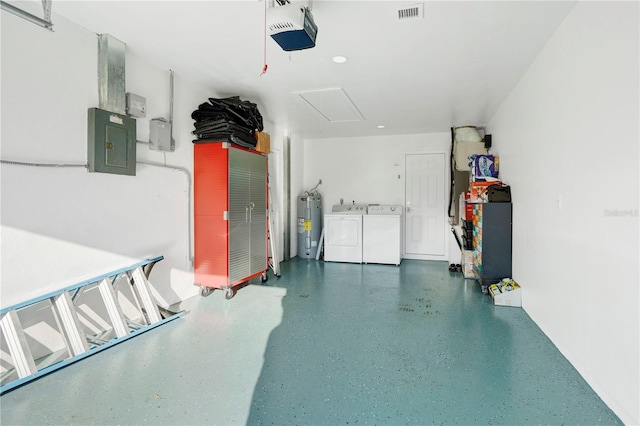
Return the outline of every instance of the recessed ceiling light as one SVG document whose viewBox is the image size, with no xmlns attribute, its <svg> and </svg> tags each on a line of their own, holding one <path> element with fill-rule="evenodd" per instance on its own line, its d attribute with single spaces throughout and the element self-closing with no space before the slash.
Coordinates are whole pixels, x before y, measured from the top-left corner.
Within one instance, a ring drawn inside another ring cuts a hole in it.
<svg viewBox="0 0 640 426">
<path fill-rule="evenodd" d="M 385 125 L 378 125 L 377 127 L 378 129 L 382 129 L 385 128 Z"/>
<path fill-rule="evenodd" d="M 344 56 L 336 56 L 332 58 L 333 62 L 340 64 L 347 62 L 347 58 Z"/>
</svg>

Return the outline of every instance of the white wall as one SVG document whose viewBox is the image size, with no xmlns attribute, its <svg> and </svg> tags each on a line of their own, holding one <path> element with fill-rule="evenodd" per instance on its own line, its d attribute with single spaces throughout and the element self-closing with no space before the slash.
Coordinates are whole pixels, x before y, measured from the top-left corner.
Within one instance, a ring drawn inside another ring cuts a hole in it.
<svg viewBox="0 0 640 426">
<path fill-rule="evenodd" d="M 175 75 L 174 134 L 177 151 L 170 153 L 152 152 L 146 144 L 137 144 L 138 160 L 183 168 L 187 171 L 138 164 L 136 177 L 87 172 L 85 168 L 52 168 L 28 167 L 5 164 L 1 165 L 2 224 L 58 240 L 58 251 L 69 251 L 64 269 L 84 274 L 87 262 L 95 266 L 95 275 L 111 271 L 114 261 L 124 256 L 132 258 L 165 257 L 153 270 L 150 280 L 160 295 L 161 303 L 170 304 L 198 293 L 191 272 L 189 226 L 190 172 L 192 168 L 192 111 L 212 93 L 191 85 Z M 54 13 L 55 32 L 50 32 L 7 13 L 2 13 L 2 130 L 2 159 L 26 162 L 87 164 L 87 108 L 98 106 L 97 36 Z M 23 300 L 45 288 L 50 288 L 52 276 L 46 272 L 59 263 L 59 256 L 26 249 L 23 245 L 3 244 L 2 269 L 2 289 L 12 288 L 11 299 Z M 138 140 L 148 140 L 148 119 L 169 116 L 169 70 L 160 69 L 128 51 L 126 57 L 126 90 L 147 98 L 147 118 L 137 120 Z M 17 264 L 6 261 L 16 255 L 28 260 L 29 267 L 41 273 L 37 276 L 21 274 Z M 94 249 L 101 250 L 105 256 L 103 269 L 93 262 Z M 20 253 L 6 253 L 19 247 Z"/>
<path fill-rule="evenodd" d="M 317 188 L 322 196 L 323 212 L 330 212 L 332 206 L 339 203 L 342 198 L 346 205 L 353 202 L 367 204 L 371 203 L 405 205 L 405 155 L 412 153 L 445 153 L 448 160 L 451 141 L 450 133 L 434 133 L 430 134 L 398 135 L 392 136 L 310 139 L 304 141 L 303 165 L 304 169 L 303 187 L 298 195 L 312 188 L 322 179 L 322 184 Z M 445 222 L 447 241 L 450 226 Z M 445 173 L 448 181 L 449 172 L 448 164 Z M 448 184 L 445 196 L 448 197 Z"/>
<path fill-rule="evenodd" d="M 490 123 L 487 130 L 493 135 L 495 153 L 500 154 L 502 178 L 511 185 L 514 203 L 513 234 L 513 276 L 523 286 L 523 307 L 607 404 L 628 424 L 639 424 L 639 251 L 638 247 L 639 143 L 639 35 L 638 26 L 639 4 L 635 2 L 579 2 L 559 28 Z"/>
<path fill-rule="evenodd" d="M 140 259 L 119 255 L 114 253 L 61 241 L 57 239 L 2 225 L 1 230 L 0 247 L 2 258 L 2 307 L 10 306 L 39 297 L 44 294 L 58 290 L 62 287 L 69 286 L 94 278 L 98 269 L 107 272 L 137 264 Z M 76 257 L 82 257 L 82 263 L 68 261 Z M 39 286 L 29 286 L 25 288 L 25 283 L 38 282 Z M 41 258 L 45 258 L 49 260 L 46 264 L 37 261 Z M 29 257 L 23 254 L 29 252 Z M 46 274 L 46 280 L 41 279 Z"/>
<path fill-rule="evenodd" d="M 414 153 L 448 152 L 450 148 L 450 133 L 436 133 L 432 134 L 423 134 L 388 136 L 315 139 L 304 140 L 304 182 L 303 191 L 311 189 L 322 179 L 323 183 L 318 188 L 323 198 L 323 209 L 326 211 L 343 199 L 345 203 L 372 203 L 404 205 L 405 183 L 404 179 L 405 163 L 405 154 Z"/>
</svg>

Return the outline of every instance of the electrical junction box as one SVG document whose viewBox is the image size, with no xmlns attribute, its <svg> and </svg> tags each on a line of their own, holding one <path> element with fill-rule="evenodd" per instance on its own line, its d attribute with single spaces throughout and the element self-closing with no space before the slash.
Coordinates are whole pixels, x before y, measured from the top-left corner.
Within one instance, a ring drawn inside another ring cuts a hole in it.
<svg viewBox="0 0 640 426">
<path fill-rule="evenodd" d="M 146 98 L 132 93 L 126 93 L 126 112 L 128 116 L 139 118 L 146 118 Z"/>
<path fill-rule="evenodd" d="M 136 176 L 136 123 L 135 119 L 119 114 L 97 108 L 89 108 L 88 113 L 88 171 Z"/>
<path fill-rule="evenodd" d="M 149 146 L 151 150 L 165 151 L 175 151 L 175 142 L 172 137 L 172 123 L 161 118 L 159 119 L 151 119 L 150 124 Z"/>
</svg>

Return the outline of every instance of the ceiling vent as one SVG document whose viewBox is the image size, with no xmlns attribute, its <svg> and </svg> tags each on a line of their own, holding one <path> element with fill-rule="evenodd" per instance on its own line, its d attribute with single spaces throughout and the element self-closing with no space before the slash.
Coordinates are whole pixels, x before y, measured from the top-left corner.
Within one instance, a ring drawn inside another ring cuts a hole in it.
<svg viewBox="0 0 640 426">
<path fill-rule="evenodd" d="M 421 3 L 419 3 L 397 10 L 397 17 L 400 22 L 405 20 L 419 18 L 423 18 L 424 14 L 424 5 Z"/>
</svg>

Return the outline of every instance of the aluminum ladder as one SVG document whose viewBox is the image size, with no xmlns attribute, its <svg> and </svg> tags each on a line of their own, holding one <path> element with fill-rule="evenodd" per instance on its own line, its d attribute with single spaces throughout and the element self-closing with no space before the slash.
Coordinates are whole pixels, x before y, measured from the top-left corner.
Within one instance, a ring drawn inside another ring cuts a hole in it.
<svg viewBox="0 0 640 426">
<path fill-rule="evenodd" d="M 12 306 L 0 310 L 2 370 L 0 370 L 0 394 L 142 333 L 184 315 L 184 311 L 172 312 L 157 305 L 152 295 L 148 277 L 154 265 L 164 257 L 160 256 L 140 262 Z M 38 338 L 47 340 L 46 344 L 39 342 Z"/>
</svg>

